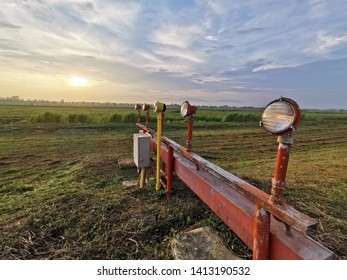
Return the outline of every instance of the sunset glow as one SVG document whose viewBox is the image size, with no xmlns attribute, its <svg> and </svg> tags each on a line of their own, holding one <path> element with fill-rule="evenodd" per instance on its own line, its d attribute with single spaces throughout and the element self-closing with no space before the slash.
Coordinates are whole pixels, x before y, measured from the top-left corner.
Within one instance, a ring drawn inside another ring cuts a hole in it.
<svg viewBox="0 0 347 280">
<path fill-rule="evenodd" d="M 68 80 L 69 85 L 75 87 L 85 87 L 87 84 L 87 79 L 83 78 L 84 77 L 73 76 L 71 77 L 69 77 Z"/>
</svg>

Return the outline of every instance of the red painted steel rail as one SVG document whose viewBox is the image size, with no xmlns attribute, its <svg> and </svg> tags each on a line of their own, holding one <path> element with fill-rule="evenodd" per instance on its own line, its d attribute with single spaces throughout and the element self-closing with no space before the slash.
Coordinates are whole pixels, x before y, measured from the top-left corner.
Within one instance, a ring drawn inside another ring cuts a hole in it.
<svg viewBox="0 0 347 280">
<path fill-rule="evenodd" d="M 262 191 L 241 179 L 193 153 L 166 137 L 162 135 L 161 152 L 161 160 L 165 165 L 172 164 L 171 170 L 239 237 L 249 248 L 253 249 L 253 259 L 333 259 L 333 253 L 309 237 L 305 233 L 308 228 L 315 225 L 316 221 L 286 204 L 280 205 L 275 204 L 270 201 L 270 195 Z M 155 152 L 157 143 L 156 132 L 137 122 L 139 128 L 151 134 L 151 150 Z"/>
</svg>

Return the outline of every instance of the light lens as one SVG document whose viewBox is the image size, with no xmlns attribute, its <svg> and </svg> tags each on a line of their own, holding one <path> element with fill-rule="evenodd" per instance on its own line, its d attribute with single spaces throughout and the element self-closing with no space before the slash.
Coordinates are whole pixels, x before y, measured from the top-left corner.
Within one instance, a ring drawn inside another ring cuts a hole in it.
<svg viewBox="0 0 347 280">
<path fill-rule="evenodd" d="M 158 100 L 156 101 L 155 102 L 153 106 L 154 106 L 154 112 L 156 112 L 156 114 L 159 110 L 159 101 Z"/>
<path fill-rule="evenodd" d="M 189 102 L 187 101 L 186 101 L 182 104 L 181 108 L 181 112 L 180 112 L 182 117 L 186 117 L 188 113 L 189 106 Z"/>
<path fill-rule="evenodd" d="M 273 134 L 280 134 L 285 132 L 290 129 L 295 121 L 296 117 L 296 111 L 290 103 L 280 100 L 274 102 L 267 106 L 263 113 L 262 118 L 262 124 L 265 129 L 269 132 Z"/>
<path fill-rule="evenodd" d="M 142 106 L 142 110 L 144 111 L 148 111 L 151 107 L 151 106 L 147 104 L 143 104 Z"/>
<path fill-rule="evenodd" d="M 166 110 L 166 106 L 165 104 L 160 102 L 157 100 L 156 102 L 155 100 L 154 107 L 154 112 L 158 113 L 165 112 Z"/>
</svg>

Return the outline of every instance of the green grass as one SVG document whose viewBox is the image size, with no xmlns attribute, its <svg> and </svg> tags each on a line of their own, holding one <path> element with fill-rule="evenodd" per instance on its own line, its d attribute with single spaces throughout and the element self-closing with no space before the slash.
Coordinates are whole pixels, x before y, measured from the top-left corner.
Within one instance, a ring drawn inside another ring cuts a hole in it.
<svg viewBox="0 0 347 280">
<path fill-rule="evenodd" d="M 22 106 L 10 106 L 0 105 L 0 123 L 6 124 L 25 123 L 119 123 L 123 122 L 128 123 L 132 123 L 137 121 L 137 112 L 132 109 L 126 108 L 102 108 L 60 107 L 44 107 Z M 211 110 L 203 109 L 197 115 L 195 119 L 196 122 L 231 122 L 254 121 L 258 121 L 261 115 L 260 111 L 247 111 L 219 110 Z M 165 114 L 165 119 L 168 123 L 175 122 L 183 122 L 184 120 L 180 115 L 179 110 L 168 110 Z M 156 115 L 152 110 L 150 113 L 150 118 L 155 124 L 156 120 Z M 141 115 L 141 120 L 145 122 L 145 114 L 143 111 Z"/>
<path fill-rule="evenodd" d="M 132 157 L 132 135 L 138 131 L 131 118 L 138 116 L 131 109 L 38 107 L 20 106 L 0 106 L 0 259 L 172 259 L 169 243 L 176 232 L 198 224 L 209 224 L 218 230 L 228 245 L 238 254 L 249 259 L 250 253 L 205 205 L 176 177 L 174 184 L 175 188 L 171 199 L 167 200 L 163 192 L 156 194 L 153 187 L 141 189 L 122 187 L 122 180 L 138 179 L 137 169 L 132 165 L 121 165 L 121 160 Z M 305 112 L 305 117 L 294 136 L 296 141 L 290 158 L 285 199 L 294 207 L 319 220 L 318 229 L 309 233 L 312 237 L 333 251 L 338 259 L 347 259 L 347 177 L 346 173 L 347 159 L 347 148 L 345 133 L 347 126 L 347 115 L 335 113 L 317 113 Z M 265 190 L 269 189 L 273 173 L 277 149 L 276 139 L 258 127 L 259 112 L 199 110 L 194 125 L 193 151 L 238 176 Z M 181 119 L 176 109 L 164 114 L 167 121 L 163 133 L 184 146 L 187 126 L 186 120 Z M 151 127 L 156 128 L 154 116 L 151 112 Z M 47 118 L 46 121 L 30 121 L 39 117 Z M 240 119 L 227 121 L 229 114 Z"/>
</svg>

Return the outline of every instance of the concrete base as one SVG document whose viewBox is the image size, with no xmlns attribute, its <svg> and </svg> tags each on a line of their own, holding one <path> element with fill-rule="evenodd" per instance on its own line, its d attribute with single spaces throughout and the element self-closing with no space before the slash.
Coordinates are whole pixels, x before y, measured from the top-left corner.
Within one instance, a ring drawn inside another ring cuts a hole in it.
<svg viewBox="0 0 347 280">
<path fill-rule="evenodd" d="M 122 185 L 124 188 L 128 188 L 139 187 L 139 185 L 137 184 L 139 184 L 138 180 L 130 180 L 128 181 L 124 181 L 123 180 Z M 155 178 L 149 178 L 149 180 L 148 185 L 150 186 L 154 186 L 155 184 Z"/>
<path fill-rule="evenodd" d="M 179 233 L 176 237 L 172 242 L 172 247 L 174 258 L 177 260 L 242 260 L 237 256 L 236 256 L 222 244 L 220 238 L 211 228 L 207 227 L 201 227 L 190 231 L 186 232 Z"/>
<path fill-rule="evenodd" d="M 137 186 L 138 182 L 138 180 L 132 180 L 130 181 L 124 181 L 122 182 L 122 186 L 125 188 L 132 188 Z"/>
<path fill-rule="evenodd" d="M 118 160 L 119 167 L 122 168 L 126 168 L 130 166 L 135 166 L 134 159 L 132 158 L 128 158 L 124 159 Z"/>
</svg>

